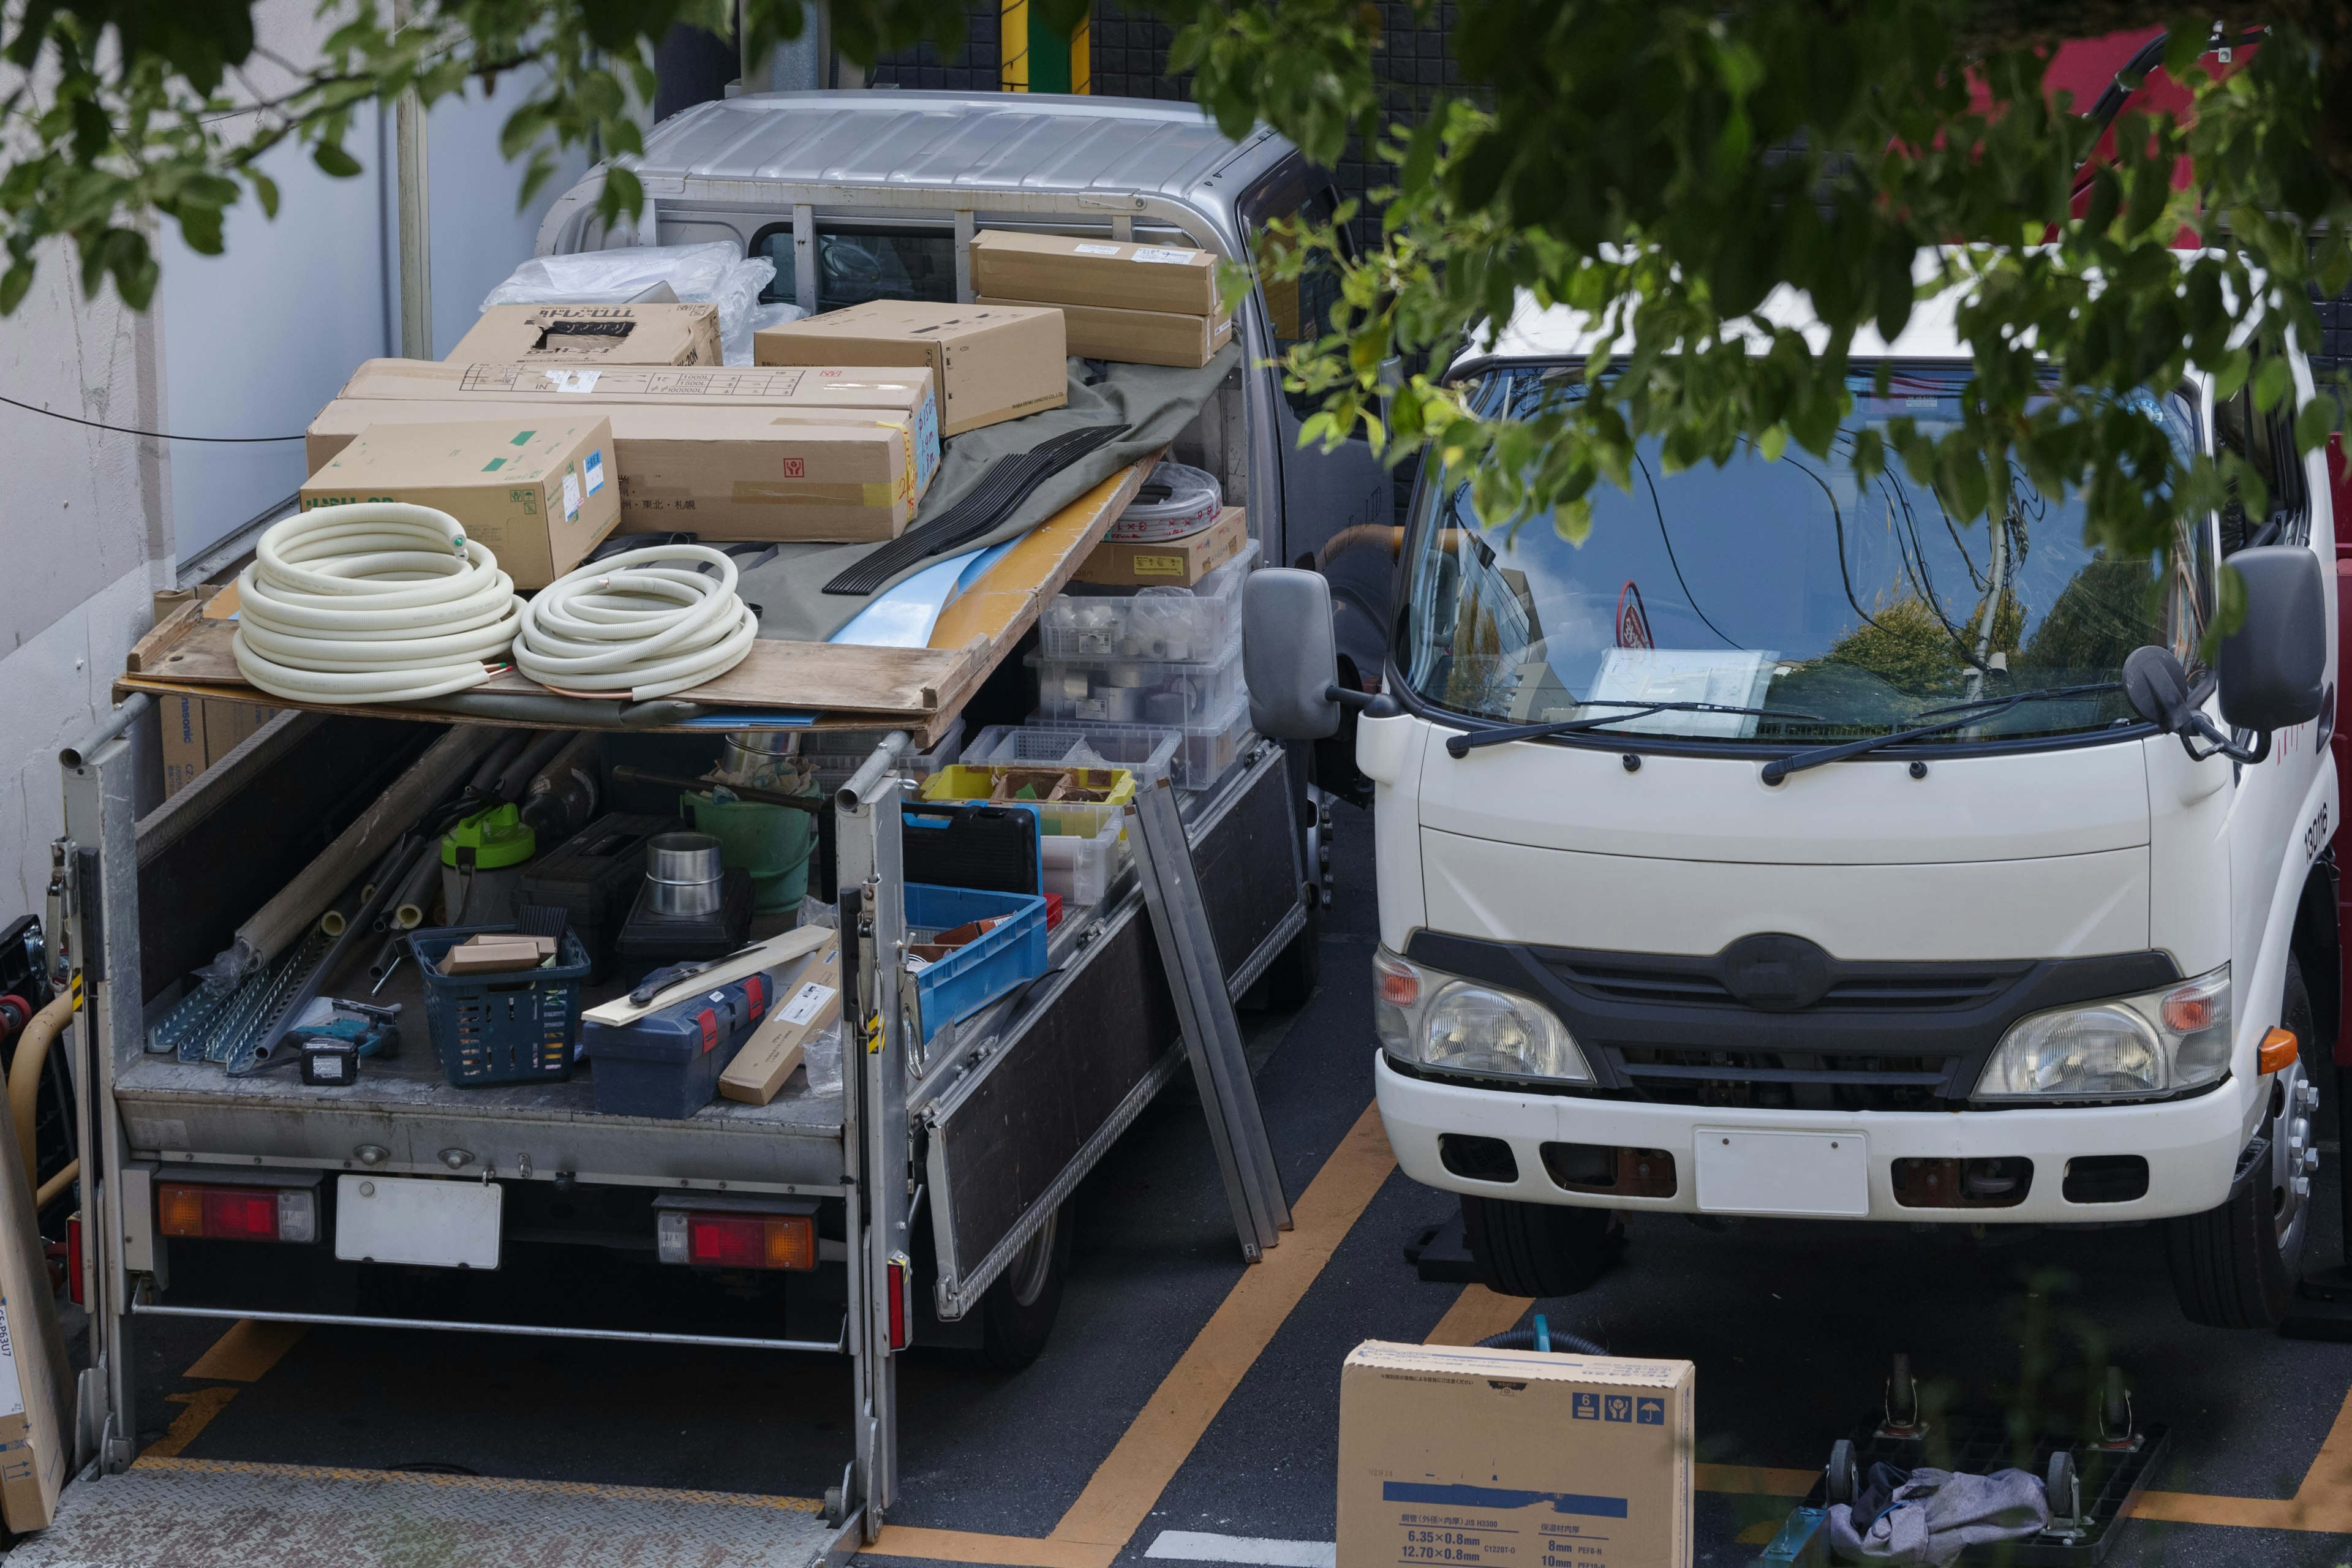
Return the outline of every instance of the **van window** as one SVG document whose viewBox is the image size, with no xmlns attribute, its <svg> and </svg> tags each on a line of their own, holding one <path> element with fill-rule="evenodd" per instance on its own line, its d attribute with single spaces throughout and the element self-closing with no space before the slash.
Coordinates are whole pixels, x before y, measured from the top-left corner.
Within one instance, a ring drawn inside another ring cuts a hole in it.
<svg viewBox="0 0 2352 1568">
<path fill-rule="evenodd" d="M 953 231 L 868 227 L 821 222 L 816 238 L 818 298 L 814 309 L 820 312 L 880 299 L 952 303 L 955 299 Z M 761 293 L 762 301 L 797 303 L 792 226 L 783 223 L 762 229 L 754 239 L 751 254 L 773 260 L 777 273 Z"/>
<path fill-rule="evenodd" d="M 1281 354 L 1301 342 L 1318 340 L 1331 331 L 1330 316 L 1340 297 L 1339 277 L 1328 256 L 1319 255 L 1306 275 L 1295 280 L 1262 279 L 1262 291 L 1276 353 Z M 1338 193 L 1327 184 L 1300 200 L 1270 195 L 1245 205 L 1243 217 L 1250 234 L 1262 237 L 1270 221 L 1286 220 L 1315 225 L 1329 224 L 1338 205 Z M 1317 411 L 1319 400 L 1311 394 L 1286 392 L 1295 416 L 1303 419 Z M 1352 246 L 1344 228 L 1338 235 L 1343 252 L 1352 257 Z M 1297 186 L 1289 187 L 1294 198 Z"/>
</svg>

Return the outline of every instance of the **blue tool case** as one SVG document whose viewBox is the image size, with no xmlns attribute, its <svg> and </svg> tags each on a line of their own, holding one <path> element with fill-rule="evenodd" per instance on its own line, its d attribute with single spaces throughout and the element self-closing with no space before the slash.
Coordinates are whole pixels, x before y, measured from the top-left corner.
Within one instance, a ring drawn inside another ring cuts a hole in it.
<svg viewBox="0 0 2352 1568">
<path fill-rule="evenodd" d="M 615 1026 L 584 1018 L 580 1041 L 590 1064 L 595 1110 L 600 1113 L 677 1120 L 690 1118 L 715 1098 L 717 1079 L 777 1000 L 778 971 L 770 970 L 695 991 L 631 1022 Z"/>
</svg>

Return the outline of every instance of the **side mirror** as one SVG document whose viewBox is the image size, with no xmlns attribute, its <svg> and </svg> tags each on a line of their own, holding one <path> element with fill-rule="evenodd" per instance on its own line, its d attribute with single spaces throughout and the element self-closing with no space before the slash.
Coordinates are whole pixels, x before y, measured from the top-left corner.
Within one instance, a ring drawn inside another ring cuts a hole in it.
<svg viewBox="0 0 2352 1568">
<path fill-rule="evenodd" d="M 2192 726 L 2189 682 L 2180 663 L 2168 648 L 2145 645 L 2127 656 L 2123 668 L 2123 681 L 2127 700 L 2136 712 L 2162 733 L 2177 733 Z"/>
<path fill-rule="evenodd" d="M 1318 740 L 1336 733 L 1341 718 L 1330 595 L 1327 582 L 1318 572 L 1268 567 L 1249 574 L 1243 593 L 1244 669 L 1254 729 L 1276 740 Z"/>
<path fill-rule="evenodd" d="M 2326 582 L 2318 556 L 2309 549 L 2291 544 L 2249 548 L 2230 558 L 2246 589 L 2246 615 L 2239 631 L 2222 641 L 2217 661 L 2221 714 L 2232 727 L 2263 734 L 2308 722 L 2321 713 L 2326 691 Z"/>
</svg>

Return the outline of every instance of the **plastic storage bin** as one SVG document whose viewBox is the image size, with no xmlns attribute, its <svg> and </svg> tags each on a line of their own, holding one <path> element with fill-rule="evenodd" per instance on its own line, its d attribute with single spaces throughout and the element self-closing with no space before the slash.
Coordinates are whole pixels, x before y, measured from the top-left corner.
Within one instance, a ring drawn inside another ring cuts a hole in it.
<svg viewBox="0 0 2352 1568">
<path fill-rule="evenodd" d="M 1253 540 L 1234 558 L 1213 570 L 1192 587 L 1148 587 L 1099 594 L 1066 590 L 1049 602 L 1040 617 L 1040 653 L 1049 658 L 1137 658 L 1163 661 L 1199 661 L 1218 658 L 1239 635 L 1241 594 L 1246 576 L 1257 564 L 1260 546 Z"/>
<path fill-rule="evenodd" d="M 1201 721 L 1203 715 L 1222 712 L 1244 690 L 1241 644 L 1237 639 L 1213 661 L 1170 662 L 1119 659 L 1039 659 L 1039 716 L 1048 719 L 1180 728 Z"/>
<path fill-rule="evenodd" d="M 570 1077 L 580 1025 L 580 994 L 593 965 L 585 947 L 559 910 L 527 907 L 518 921 L 484 926 L 420 930 L 410 933 L 408 946 L 423 978 L 430 1040 L 448 1084 L 457 1088 L 561 1080 Z M 499 974 L 454 976 L 440 974 L 436 966 L 447 950 L 478 932 L 519 931 L 540 934 L 560 934 L 557 966 Z"/>
<path fill-rule="evenodd" d="M 1129 853 L 1123 837 L 1123 816 L 1108 812 L 1091 837 L 1066 829 L 1040 839 L 1045 890 L 1060 895 L 1066 909 L 1074 910 L 1101 903 L 1111 884 L 1129 861 Z"/>
<path fill-rule="evenodd" d="M 978 939 L 923 969 L 916 977 L 922 1037 L 927 1045 L 948 1025 L 1045 973 L 1048 949 L 1045 898 L 1038 896 L 911 883 L 905 884 L 905 919 L 909 931 L 941 931 L 986 917 L 1011 916 Z"/>
<path fill-rule="evenodd" d="M 1150 736 L 1157 747 L 1161 737 L 1174 732 L 1178 742 L 1170 760 L 1168 777 L 1178 789 L 1203 790 L 1215 783 L 1238 757 L 1250 730 L 1248 695 L 1237 692 L 1226 708 L 1208 714 L 1202 722 L 1168 729 L 1154 726 L 1106 724 L 1045 717 L 1032 721 L 1034 726 L 1047 732 L 1085 735 L 1090 744 L 1109 747 L 1140 744 L 1143 737 Z"/>
<path fill-rule="evenodd" d="M 1134 800 L 1137 787 L 1133 774 L 1123 769 L 1071 767 L 1056 763 L 1046 769 L 1024 769 L 1013 766 L 980 766 L 965 763 L 946 768 L 925 781 L 921 793 L 922 800 L 978 802 L 1029 807 L 1039 815 L 1044 834 L 1096 833 L 1107 810 L 1114 812 Z M 991 800 L 999 780 L 1007 771 L 1061 771 L 1077 773 L 1076 784 L 1090 792 L 1101 792 L 1106 797 L 1100 802 L 1019 799 L 1013 797 Z"/>
<path fill-rule="evenodd" d="M 1108 766 L 1131 772 L 1139 789 L 1165 778 L 1182 739 L 1178 730 L 1138 726 L 1123 729 L 1098 727 L 1092 730 L 1018 726 L 989 726 L 964 752 L 963 763 L 977 766 L 1021 765 Z"/>
<path fill-rule="evenodd" d="M 689 992 L 681 999 L 625 1025 L 586 1024 L 582 1034 L 598 1113 L 677 1120 L 689 1118 L 714 1099 L 718 1079 L 778 998 L 782 969 L 763 971 L 706 989 Z"/>
<path fill-rule="evenodd" d="M 818 789 L 828 794 L 839 788 L 866 761 L 887 731 L 823 732 L 804 737 L 799 756 L 815 772 Z M 961 755 L 964 721 L 961 714 L 952 721 L 939 743 L 927 752 L 901 758 L 898 773 L 901 777 L 919 784 L 922 778 L 957 762 Z"/>
</svg>

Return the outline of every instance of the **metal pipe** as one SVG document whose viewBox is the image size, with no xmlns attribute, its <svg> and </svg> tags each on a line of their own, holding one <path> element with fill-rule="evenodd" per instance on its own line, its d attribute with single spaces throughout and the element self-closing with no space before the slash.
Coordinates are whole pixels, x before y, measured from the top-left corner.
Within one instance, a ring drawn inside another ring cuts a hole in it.
<svg viewBox="0 0 2352 1568">
<path fill-rule="evenodd" d="M 437 847 L 428 841 L 435 852 L 427 854 L 401 881 L 391 902 L 386 906 L 390 910 L 390 929 L 404 931 L 421 926 L 426 916 L 432 891 L 438 882 L 441 867 Z"/>
<path fill-rule="evenodd" d="M 133 1301 L 131 1310 L 142 1315 L 222 1320 L 246 1319 L 313 1325 L 410 1329 L 440 1331 L 471 1331 L 516 1336 L 773 1350 L 817 1353 L 844 1353 L 845 1341 L 825 1342 L 697 1335 L 651 1331 L 499 1324 L 447 1320 L 420 1320 L 340 1314 L 153 1305 Z"/>
<path fill-rule="evenodd" d="M 59 753 L 60 763 L 68 769 L 82 767 L 87 758 L 147 710 L 152 702 L 146 693 L 133 693 L 112 710 L 110 717 L 75 743 L 62 749 Z"/>
<path fill-rule="evenodd" d="M 81 1163 L 78 1158 L 71 1161 L 40 1187 L 35 1200 L 36 1212 L 45 1207 L 79 1177 Z"/>
<path fill-rule="evenodd" d="M 883 738 L 874 752 L 837 793 L 837 803 L 842 810 L 856 810 L 874 786 L 895 764 L 898 758 L 911 747 L 910 738 L 906 731 L 894 730 Z"/>
<path fill-rule="evenodd" d="M 76 1010 L 74 994 L 68 989 L 33 1016 L 21 1030 L 9 1070 L 7 1087 L 10 1111 L 29 1187 L 38 1185 L 36 1127 L 39 1082 L 47 1054 Z"/>
<path fill-rule="evenodd" d="M 315 967 L 285 1005 L 265 1025 L 262 1042 L 254 1055 L 257 1062 L 267 1062 L 293 1023 L 311 1002 L 324 993 L 362 933 L 368 931 L 376 913 L 392 897 L 392 886 L 386 883 L 359 907 L 342 934 L 336 938 Z M 410 852 L 413 857 L 429 859 L 430 842 L 415 843 Z M 404 863 L 396 869 L 404 877 L 411 868 Z"/>
</svg>

